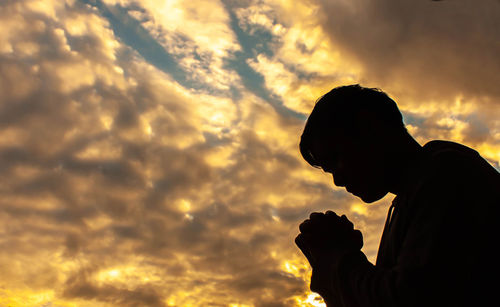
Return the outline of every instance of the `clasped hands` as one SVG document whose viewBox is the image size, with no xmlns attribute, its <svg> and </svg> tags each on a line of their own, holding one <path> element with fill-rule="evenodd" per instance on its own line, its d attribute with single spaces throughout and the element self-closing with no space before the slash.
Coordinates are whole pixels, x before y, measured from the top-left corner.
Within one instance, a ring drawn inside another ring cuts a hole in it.
<svg viewBox="0 0 500 307">
<path fill-rule="evenodd" d="M 330 210 L 325 213 L 315 212 L 311 213 L 310 217 L 299 226 L 300 234 L 296 237 L 295 242 L 307 259 L 312 267 L 311 290 L 320 294 L 324 298 L 329 295 L 331 288 L 332 278 L 334 266 L 343 256 L 352 252 L 359 251 L 363 245 L 363 240 L 361 232 L 353 228 L 353 224 L 349 221 L 345 215 L 339 216 Z"/>
</svg>

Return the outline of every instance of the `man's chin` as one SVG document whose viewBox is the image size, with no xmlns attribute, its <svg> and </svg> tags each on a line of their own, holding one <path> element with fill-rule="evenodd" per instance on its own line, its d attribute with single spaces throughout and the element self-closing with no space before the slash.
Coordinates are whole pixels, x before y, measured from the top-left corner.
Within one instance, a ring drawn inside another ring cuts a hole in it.
<svg viewBox="0 0 500 307">
<path fill-rule="evenodd" d="M 372 193 L 374 194 L 355 195 L 358 196 L 363 202 L 368 203 L 372 203 L 377 201 L 383 198 L 387 193 L 382 193 L 384 194 L 378 193 L 379 194 Z"/>
</svg>

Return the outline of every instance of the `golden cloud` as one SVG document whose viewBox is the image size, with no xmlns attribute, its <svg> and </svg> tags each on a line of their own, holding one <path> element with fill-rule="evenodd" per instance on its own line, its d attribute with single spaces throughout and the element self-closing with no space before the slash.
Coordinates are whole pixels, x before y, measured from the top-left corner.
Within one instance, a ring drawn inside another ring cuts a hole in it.
<svg viewBox="0 0 500 307">
<path fill-rule="evenodd" d="M 298 224 L 313 211 L 334 210 L 348 215 L 365 236 L 365 253 L 374 260 L 388 202 L 387 197 L 377 206 L 364 207 L 340 189 L 332 188 L 331 177 L 307 166 L 297 148 L 303 120 L 279 112 L 259 95 L 245 88 L 242 76 L 224 62 L 242 48 L 230 22 L 235 15 L 243 32 L 260 27 L 272 34 L 271 53 L 250 55 L 247 64 L 264 78 L 264 86 L 287 107 L 307 115 L 317 97 L 335 85 L 366 80 L 387 86 L 400 103 L 412 132 L 422 141 L 438 136 L 473 144 L 492 161 L 500 162 L 498 109 L 494 107 L 494 90 L 486 97 L 456 90 L 420 101 L 417 95 L 403 91 L 415 75 L 390 84 L 369 71 L 371 67 L 354 55 L 344 55 L 349 46 L 326 28 L 327 21 L 314 19 L 325 3 L 274 1 L 239 3 L 212 1 L 153 1 L 105 0 L 108 6 L 120 5 L 138 20 L 192 78 L 204 82 L 209 87 L 197 90 L 187 87 L 150 64 L 117 37 L 98 9 L 78 1 L 30 1 L 0 3 L 0 167 L 3 175 L 0 179 L 0 305 L 27 306 L 53 305 L 134 306 L 195 306 L 206 305 L 253 306 L 299 306 L 322 305 L 307 289 L 309 274 L 307 263 L 293 243 Z M 227 88 L 237 89 L 240 95 L 232 95 Z"/>
</svg>

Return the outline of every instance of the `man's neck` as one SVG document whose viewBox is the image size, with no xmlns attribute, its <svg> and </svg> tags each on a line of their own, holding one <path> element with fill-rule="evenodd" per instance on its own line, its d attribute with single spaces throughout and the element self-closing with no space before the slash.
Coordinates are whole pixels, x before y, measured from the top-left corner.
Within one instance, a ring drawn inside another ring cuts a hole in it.
<svg viewBox="0 0 500 307">
<path fill-rule="evenodd" d="M 389 181 L 391 193 L 398 195 L 405 191 L 410 183 L 418 173 L 419 170 L 424 159 L 424 152 L 422 146 L 416 142 L 413 138 L 406 140 L 406 141 L 394 155 L 393 159 L 391 162 L 391 169 Z"/>
</svg>

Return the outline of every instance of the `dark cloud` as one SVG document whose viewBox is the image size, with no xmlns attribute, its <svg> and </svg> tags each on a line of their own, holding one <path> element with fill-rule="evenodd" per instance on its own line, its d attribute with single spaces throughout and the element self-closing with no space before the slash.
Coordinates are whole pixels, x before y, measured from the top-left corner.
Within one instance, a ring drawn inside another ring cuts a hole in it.
<svg viewBox="0 0 500 307">
<path fill-rule="evenodd" d="M 96 285 L 88 281 L 89 271 L 82 270 L 76 275 L 72 276 L 66 281 L 62 296 L 68 298 L 73 298 L 93 300 L 109 303 L 113 305 L 124 306 L 167 306 L 163 301 L 162 295 L 156 291 L 155 287 L 149 286 L 141 286 L 133 289 L 121 288 L 111 285 Z"/>
<path fill-rule="evenodd" d="M 271 306 L 272 303 L 276 306 L 283 303 L 288 297 L 299 294 L 305 290 L 303 281 L 299 279 L 291 274 L 287 274 L 279 271 L 266 271 L 256 267 L 251 273 L 241 276 L 236 280 L 227 285 L 230 289 L 232 288 L 250 298 L 252 297 L 256 297 L 255 303 L 259 306 Z M 272 301 L 264 298 L 260 298 L 264 292 L 271 292 Z"/>
<path fill-rule="evenodd" d="M 494 104 L 500 96 L 498 72 L 500 68 L 500 43 L 500 3 L 494 0 L 476 1 L 467 0 L 434 2 L 430 1 L 398 1 L 384 0 L 324 1 L 318 0 L 321 24 L 335 46 L 343 52 L 343 56 L 353 58 L 361 63 L 364 71 L 361 80 L 366 83 L 384 88 L 391 88 L 415 99 L 448 99 L 453 102 L 456 95 L 464 95 L 468 97 L 491 97 Z"/>
</svg>

